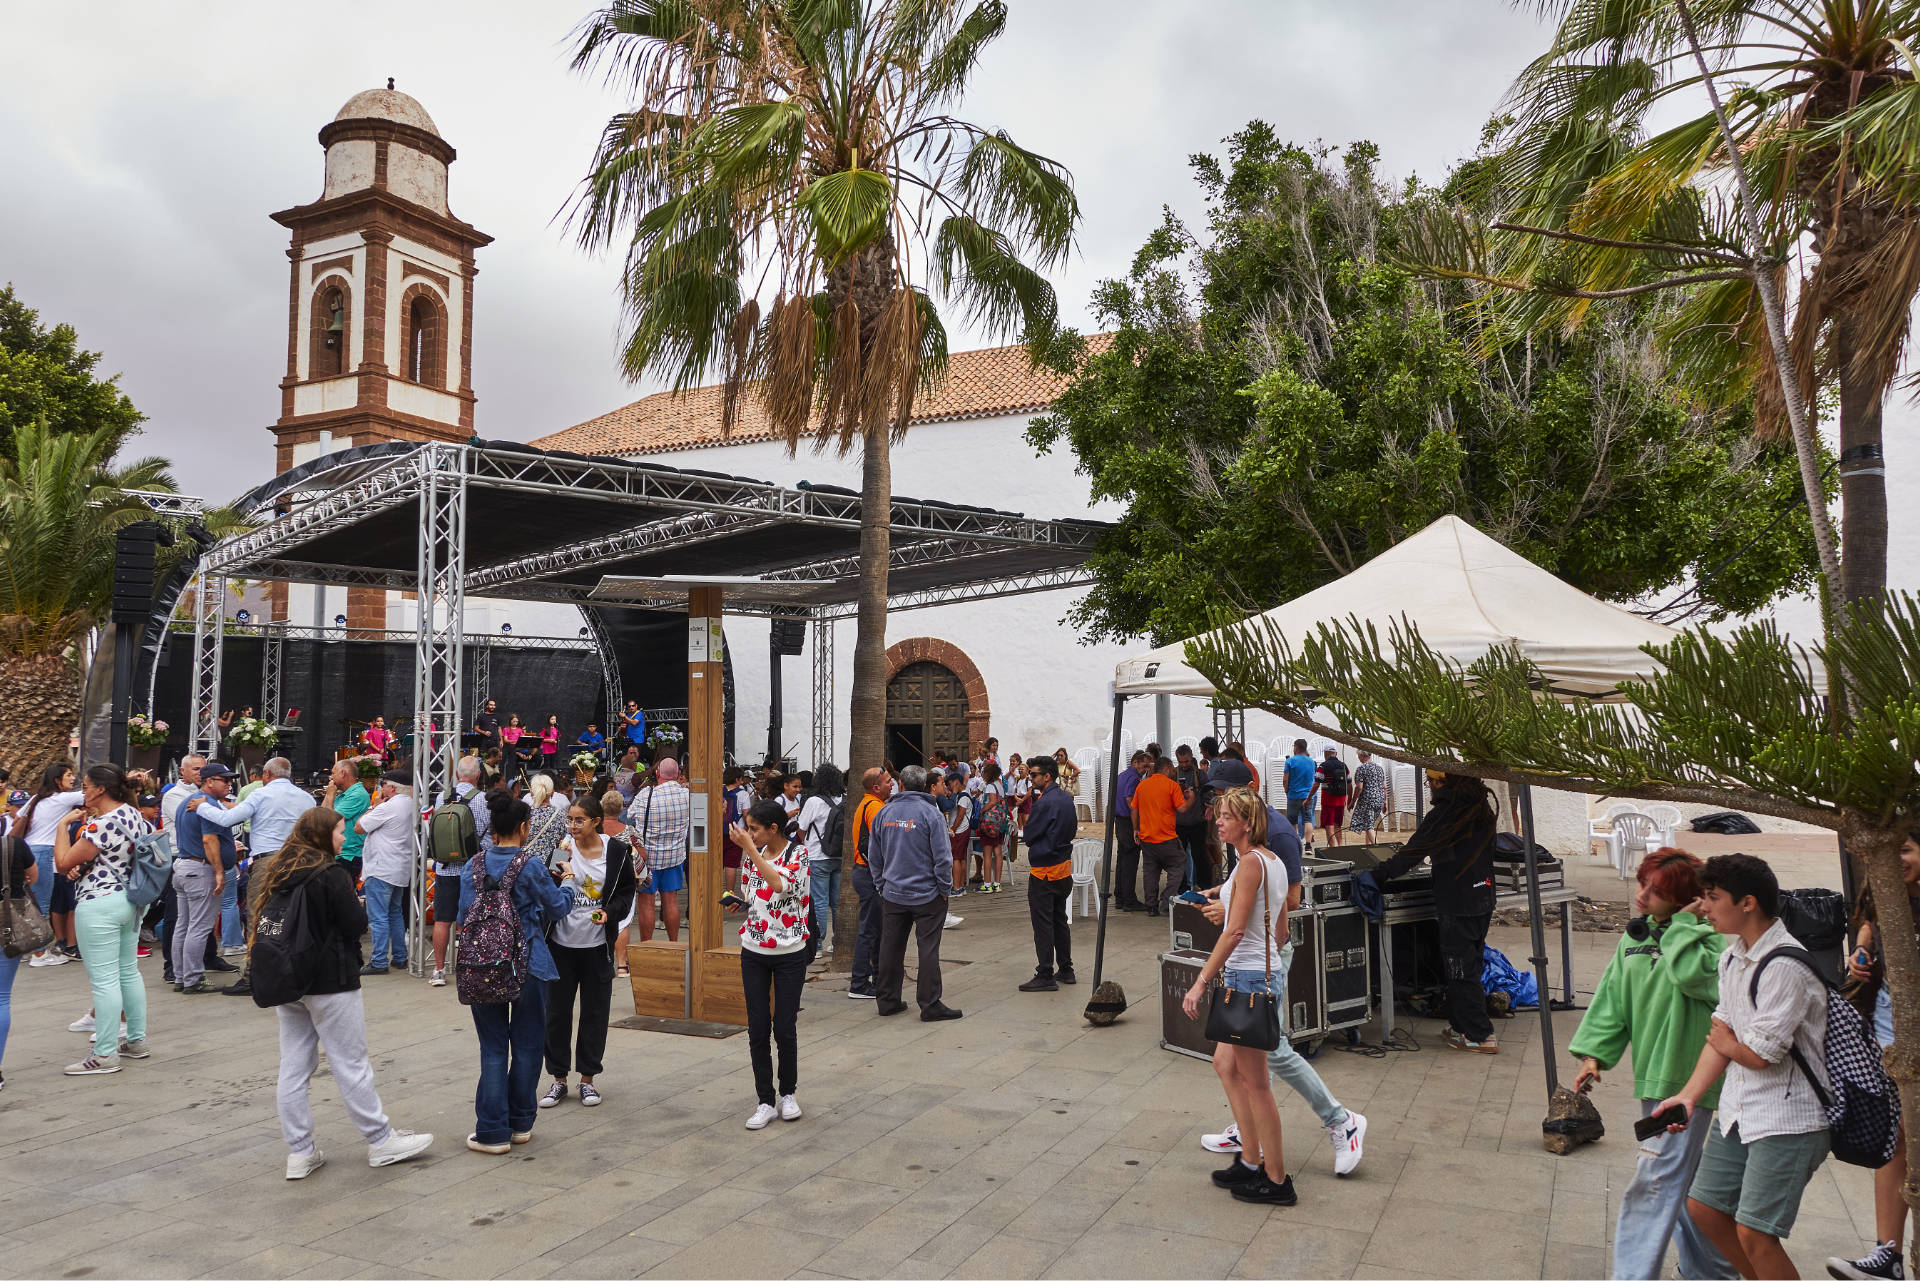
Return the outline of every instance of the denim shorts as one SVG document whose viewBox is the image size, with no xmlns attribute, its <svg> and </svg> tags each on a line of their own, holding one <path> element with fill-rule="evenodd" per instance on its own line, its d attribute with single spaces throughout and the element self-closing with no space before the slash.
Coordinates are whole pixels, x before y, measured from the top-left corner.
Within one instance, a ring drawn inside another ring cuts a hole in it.
<svg viewBox="0 0 1920 1281">
<path fill-rule="evenodd" d="M 1801 1134 L 1772 1135 L 1743 1143 L 1737 1125 L 1724 1132 L 1716 1115 L 1689 1192 L 1690 1198 L 1735 1218 L 1738 1224 L 1785 1240 L 1796 1219 L 1805 1188 L 1829 1152 L 1829 1135 L 1825 1129 Z"/>
<path fill-rule="evenodd" d="M 1894 1033 L 1891 1009 L 1890 993 L 1887 984 L 1883 982 L 1877 992 L 1875 1006 L 1871 1022 L 1874 1035 L 1882 1050 L 1891 1047 L 1894 1043 Z"/>
<path fill-rule="evenodd" d="M 1223 970 L 1223 986 L 1234 992 L 1278 995 L 1274 985 L 1280 977 L 1278 971 L 1274 976 L 1274 980 L 1270 981 L 1264 968 L 1260 969 L 1228 967 Z"/>
</svg>

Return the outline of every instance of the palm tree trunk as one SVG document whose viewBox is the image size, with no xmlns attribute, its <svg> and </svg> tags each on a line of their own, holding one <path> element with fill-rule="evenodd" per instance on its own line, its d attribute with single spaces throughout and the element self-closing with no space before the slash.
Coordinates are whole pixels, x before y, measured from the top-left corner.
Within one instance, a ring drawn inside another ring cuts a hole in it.
<svg viewBox="0 0 1920 1281">
<path fill-rule="evenodd" d="M 0 653 L 0 764 L 10 770 L 17 786 L 29 786 L 49 762 L 72 759 L 68 744 L 81 714 L 81 674 L 76 664 L 61 653 L 24 654 Z"/>
<path fill-rule="evenodd" d="M 1676 0 L 1676 8 L 1708 95 L 1724 147 L 1736 179 L 1747 254 L 1753 265 L 1753 278 L 1766 321 L 1770 348 L 1780 383 L 1813 530 L 1821 571 L 1830 593 L 1842 584 L 1840 560 L 1825 498 L 1816 439 L 1789 344 L 1784 308 L 1773 272 L 1762 263 L 1765 242 L 1742 151 L 1733 134 L 1710 67 L 1702 49 L 1687 0 Z"/>
<path fill-rule="evenodd" d="M 1843 512 L 1840 601 L 1846 604 L 1882 598 L 1886 589 L 1888 514 L 1884 467 L 1881 456 L 1883 387 L 1878 379 L 1854 369 L 1854 324 L 1845 315 L 1835 318 L 1833 337 L 1840 395 L 1839 441 L 1843 463 L 1840 471 Z"/>
<path fill-rule="evenodd" d="M 1887 1071 L 1899 1090 L 1909 1173 L 1901 1194 L 1920 1221 L 1920 1188 L 1916 1188 L 1915 1175 L 1920 1173 L 1920 943 L 1916 939 L 1908 889 L 1902 878 L 1901 850 L 1906 839 L 1905 829 L 1873 826 L 1862 814 L 1844 813 L 1841 834 L 1848 850 L 1864 864 L 1876 907 L 1884 980 L 1893 1001 L 1894 1044 L 1883 1053 Z M 1920 1236 L 1916 1236 L 1910 1250 L 1909 1269 L 1920 1269 Z"/>
<path fill-rule="evenodd" d="M 860 780 L 867 769 L 884 763 L 885 731 L 888 570 L 890 554 L 891 443 L 885 423 L 866 433 L 863 446 L 860 558 L 862 578 L 858 603 L 850 711 L 850 735 L 847 804 L 855 806 L 861 793 Z M 858 930 L 858 907 L 850 864 L 846 869 L 834 915 L 832 968 L 850 968 Z"/>
</svg>

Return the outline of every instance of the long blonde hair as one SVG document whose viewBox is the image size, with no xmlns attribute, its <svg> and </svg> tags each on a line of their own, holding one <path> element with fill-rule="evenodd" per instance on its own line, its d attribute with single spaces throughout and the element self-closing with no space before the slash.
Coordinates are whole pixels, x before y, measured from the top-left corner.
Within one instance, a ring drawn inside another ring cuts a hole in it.
<svg viewBox="0 0 1920 1281">
<path fill-rule="evenodd" d="M 536 773 L 531 780 L 528 791 L 528 801 L 531 806 L 537 808 L 546 804 L 553 794 L 555 789 L 554 779 L 544 773 Z"/>
<path fill-rule="evenodd" d="M 1247 827 L 1249 846 L 1265 846 L 1268 826 L 1267 807 L 1250 787 L 1234 787 L 1220 793 L 1217 803 L 1221 809 L 1237 818 Z"/>
</svg>

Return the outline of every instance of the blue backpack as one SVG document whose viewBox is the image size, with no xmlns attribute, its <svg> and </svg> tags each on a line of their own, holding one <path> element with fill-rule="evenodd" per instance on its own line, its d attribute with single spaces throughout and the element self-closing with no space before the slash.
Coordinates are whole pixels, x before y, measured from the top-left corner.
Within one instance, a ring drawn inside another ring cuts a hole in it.
<svg viewBox="0 0 1920 1281">
<path fill-rule="evenodd" d="M 162 897 L 171 879 L 175 855 L 171 834 L 152 830 L 136 838 L 133 844 L 131 865 L 126 894 L 130 904 L 137 909 L 145 910 Z"/>
</svg>

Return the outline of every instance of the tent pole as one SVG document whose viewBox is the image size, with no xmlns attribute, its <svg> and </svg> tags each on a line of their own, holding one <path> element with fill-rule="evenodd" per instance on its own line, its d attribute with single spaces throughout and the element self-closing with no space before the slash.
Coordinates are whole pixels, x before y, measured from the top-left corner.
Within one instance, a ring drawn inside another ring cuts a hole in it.
<svg viewBox="0 0 1920 1281">
<path fill-rule="evenodd" d="M 1114 839 L 1114 806 L 1110 799 L 1103 807 L 1105 811 L 1100 891 L 1098 898 L 1096 948 L 1092 987 L 1095 991 L 1101 984 L 1109 897 L 1111 888 L 1112 858 Z M 1114 697 L 1108 787 L 1103 794 L 1109 799 L 1117 795 L 1117 782 L 1119 770 L 1119 748 L 1123 722 L 1125 696 L 1116 690 Z"/>
<path fill-rule="evenodd" d="M 1530 785 L 1522 784 L 1519 790 L 1522 836 L 1525 862 L 1532 955 L 1530 959 L 1537 983 L 1547 1090 L 1550 1097 L 1559 1086 L 1553 1025 L 1551 1019 L 1552 1001 L 1548 978 L 1545 933 L 1535 852 L 1535 829 Z"/>
</svg>

